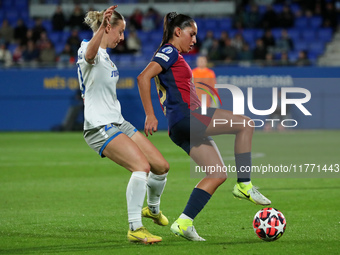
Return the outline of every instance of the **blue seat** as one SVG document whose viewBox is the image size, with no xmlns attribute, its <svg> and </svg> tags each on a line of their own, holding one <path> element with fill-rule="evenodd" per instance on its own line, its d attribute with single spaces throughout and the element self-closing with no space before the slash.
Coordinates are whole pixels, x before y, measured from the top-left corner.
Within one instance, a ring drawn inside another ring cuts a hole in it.
<svg viewBox="0 0 340 255">
<path fill-rule="evenodd" d="M 273 6 L 273 10 L 278 14 L 282 12 L 283 8 L 283 5 L 281 4 L 274 4 Z"/>
<path fill-rule="evenodd" d="M 30 29 L 32 29 L 35 25 L 35 21 L 33 19 L 29 19 L 25 21 L 26 26 Z"/>
<path fill-rule="evenodd" d="M 196 54 L 184 54 L 183 56 L 185 60 L 189 65 L 189 66 L 194 67 L 196 64 L 196 58 L 197 58 Z"/>
<path fill-rule="evenodd" d="M 233 22 L 231 18 L 221 18 L 223 19 L 219 19 L 218 23 L 218 27 L 222 30 L 228 30 L 232 28 L 232 24 Z"/>
<path fill-rule="evenodd" d="M 287 30 L 290 37 L 293 41 L 301 40 L 300 39 L 300 30 L 295 28 L 292 28 Z"/>
<path fill-rule="evenodd" d="M 259 14 L 263 15 L 262 14 L 266 11 L 266 6 L 262 5 L 257 5 L 257 7 Z M 244 9 L 247 13 L 251 12 L 252 6 L 254 4 L 247 4 L 244 8 Z"/>
<path fill-rule="evenodd" d="M 297 51 L 290 51 L 288 54 L 288 56 L 289 60 L 294 62 L 295 61 L 299 58 L 298 57 L 299 52 Z"/>
<path fill-rule="evenodd" d="M 58 56 L 64 49 L 65 47 L 65 44 L 61 44 L 60 42 L 55 44 L 54 42 L 55 51 Z"/>
<path fill-rule="evenodd" d="M 301 6 L 298 4 L 291 4 L 290 6 L 291 10 L 294 14 L 300 11 L 301 11 Z"/>
<path fill-rule="evenodd" d="M 223 30 L 218 27 L 213 27 L 215 28 L 209 28 L 211 29 L 205 28 L 198 33 L 204 32 L 202 33 L 204 33 L 204 37 L 206 35 L 207 31 L 212 31 L 215 37 L 219 38 L 219 36 Z"/>
<path fill-rule="evenodd" d="M 132 66 L 134 64 L 134 60 L 132 55 L 130 54 L 123 54 L 119 56 L 119 66 L 123 66 L 128 67 Z"/>
<path fill-rule="evenodd" d="M 52 28 L 52 22 L 50 20 L 44 19 L 42 23 L 43 27 L 47 30 L 48 34 L 50 31 L 51 33 L 53 29 Z"/>
<path fill-rule="evenodd" d="M 135 56 L 134 59 L 134 64 L 137 66 L 143 66 L 145 67 L 148 63 L 149 62 L 150 62 L 152 57 L 150 54 L 149 56 L 143 55 L 138 55 L 140 56 Z"/>
<path fill-rule="evenodd" d="M 254 49 L 256 46 L 256 39 L 255 39 L 252 41 L 247 42 L 250 48 L 250 49 Z"/>
<path fill-rule="evenodd" d="M 255 36 L 254 34 L 255 38 L 256 39 L 261 38 L 264 34 L 264 30 L 262 29 L 256 29 L 254 30 Z"/>
<path fill-rule="evenodd" d="M 199 30 L 203 28 L 203 24 L 205 23 L 205 20 L 200 18 L 196 18 L 193 20 L 195 20 L 198 30 Z"/>
<path fill-rule="evenodd" d="M 274 59 L 276 60 L 280 60 L 281 58 L 282 53 L 280 52 L 278 53 L 274 53 Z"/>
<path fill-rule="evenodd" d="M 281 33 L 282 29 L 272 29 L 272 34 L 273 36 L 276 40 L 281 37 Z"/>
<path fill-rule="evenodd" d="M 54 45 L 56 45 L 60 44 L 62 32 L 52 32 L 48 33 L 48 36 L 51 41 Z"/>
<path fill-rule="evenodd" d="M 8 50 L 13 54 L 14 50 L 18 47 L 18 44 L 12 43 L 11 42 L 8 46 Z"/>
<path fill-rule="evenodd" d="M 214 37 L 216 38 L 220 38 L 221 36 L 222 30 L 218 29 L 216 29 L 212 32 L 214 33 Z"/>
<path fill-rule="evenodd" d="M 333 32 L 331 28 L 322 28 L 318 29 L 318 33 L 317 31 L 318 36 L 317 36 L 319 40 L 321 40 L 325 42 L 327 42 L 331 41 L 333 36 Z"/>
<path fill-rule="evenodd" d="M 89 30 L 81 30 L 83 31 L 79 31 L 78 34 L 79 37 L 81 41 L 84 39 L 86 39 L 90 40 L 92 38 L 93 32 Z"/>
<path fill-rule="evenodd" d="M 265 5 L 259 5 L 258 8 L 259 13 L 262 15 L 266 12 L 267 8 L 267 6 Z"/>
<path fill-rule="evenodd" d="M 109 55 L 111 60 L 115 65 L 118 64 L 119 60 L 119 54 L 116 54 L 111 51 L 108 51 Z"/>
<path fill-rule="evenodd" d="M 150 40 L 150 38 L 149 33 L 147 33 L 143 31 L 137 31 L 137 35 L 139 39 L 140 39 L 143 46 L 147 44 Z"/>
<path fill-rule="evenodd" d="M 218 28 L 218 23 L 217 19 L 207 19 L 205 23 L 202 25 L 206 28 L 204 29 L 213 30 L 217 28 Z"/>
<path fill-rule="evenodd" d="M 312 52 L 316 54 L 316 55 L 320 55 L 324 53 L 325 47 L 324 42 L 320 41 L 313 41 L 315 42 L 311 42 L 308 47 L 309 52 Z"/>
<path fill-rule="evenodd" d="M 301 35 L 303 40 L 308 41 L 314 41 L 316 39 L 316 35 L 314 30 L 310 29 L 306 29 L 306 30 L 301 31 Z"/>
<path fill-rule="evenodd" d="M 29 20 L 30 18 L 28 10 L 22 10 L 19 12 L 19 16 L 25 23 L 26 24 Z"/>
<path fill-rule="evenodd" d="M 196 59 L 196 55 L 194 54 L 183 54 L 183 58 L 187 61 L 195 61 Z"/>
<path fill-rule="evenodd" d="M 251 29 L 246 29 L 243 31 L 243 35 L 242 33 L 244 40 L 248 43 L 249 43 L 253 41 L 254 41 L 255 37 L 255 30 Z"/>
<path fill-rule="evenodd" d="M 148 45 L 144 45 L 142 48 L 143 55 L 144 53 L 146 56 L 150 56 L 150 59 L 154 53 L 155 52 L 157 48 L 156 49 L 154 45 L 150 45 L 150 44 Z"/>
<path fill-rule="evenodd" d="M 28 0 L 15 0 L 14 3 L 14 4 L 17 8 L 22 9 L 28 8 Z"/>
<path fill-rule="evenodd" d="M 63 43 L 67 43 L 66 42 L 70 36 L 71 34 L 71 32 L 69 31 L 65 31 L 61 33 L 61 37 L 60 39 Z"/>
<path fill-rule="evenodd" d="M 204 39 L 206 35 L 206 30 L 198 28 L 198 33 L 196 37 L 202 42 Z"/>
<path fill-rule="evenodd" d="M 303 41 L 299 40 L 301 41 L 296 41 L 294 47 L 296 51 L 305 50 L 309 49 L 308 48 L 307 42 Z"/>
<path fill-rule="evenodd" d="M 2 2 L 2 6 L 4 9 L 8 9 L 13 7 L 13 2 L 15 1 L 11 0 L 3 0 Z"/>
<path fill-rule="evenodd" d="M 305 17 L 300 17 L 295 19 L 295 24 L 293 25 L 297 28 L 303 28 L 303 29 L 308 27 L 308 19 Z"/>
<path fill-rule="evenodd" d="M 317 54 L 314 52 L 308 52 L 308 58 L 314 65 L 316 63 L 319 56 L 319 54 Z"/>
<path fill-rule="evenodd" d="M 314 16 L 310 18 L 309 22 L 309 26 L 313 28 L 317 28 L 321 27 L 322 23 L 322 17 L 320 16 Z"/>
<path fill-rule="evenodd" d="M 236 37 L 234 36 L 239 32 L 237 30 L 233 29 L 228 31 L 227 31 L 229 35 L 229 39 L 230 38 Z"/>
<path fill-rule="evenodd" d="M 4 12 L 6 18 L 11 25 L 16 24 L 16 22 L 19 18 L 19 14 L 17 10 L 15 9 L 8 9 L 8 10 Z"/>
<path fill-rule="evenodd" d="M 151 32 L 149 36 L 149 40 L 152 42 L 156 42 L 160 44 L 162 40 L 162 34 L 158 32 Z"/>
</svg>

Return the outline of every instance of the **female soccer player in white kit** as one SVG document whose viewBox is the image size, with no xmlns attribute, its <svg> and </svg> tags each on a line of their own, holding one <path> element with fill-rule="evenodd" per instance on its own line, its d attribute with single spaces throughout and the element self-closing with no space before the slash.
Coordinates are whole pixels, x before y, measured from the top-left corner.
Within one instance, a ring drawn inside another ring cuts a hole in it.
<svg viewBox="0 0 340 255">
<path fill-rule="evenodd" d="M 164 189 L 169 165 L 157 148 L 131 124 L 122 117 L 120 104 L 117 98 L 116 90 L 119 74 L 116 66 L 110 59 L 106 49 L 116 47 L 120 41 L 124 40 L 125 21 L 122 15 L 115 10 L 118 6 L 112 6 L 104 11 L 89 11 L 85 18 L 85 23 L 89 25 L 94 33 L 90 41 L 84 40 L 78 51 L 78 76 L 85 107 L 84 136 L 86 143 L 101 156 L 107 158 L 124 167 L 132 173 L 126 192 L 129 227 L 127 236 L 128 240 L 134 242 L 153 243 L 162 241 L 161 237 L 153 235 L 143 226 L 141 218 L 145 217 L 150 218 L 159 225 L 166 226 L 169 222 L 159 209 L 160 197 Z M 148 206 L 142 209 L 146 192 Z"/>
</svg>

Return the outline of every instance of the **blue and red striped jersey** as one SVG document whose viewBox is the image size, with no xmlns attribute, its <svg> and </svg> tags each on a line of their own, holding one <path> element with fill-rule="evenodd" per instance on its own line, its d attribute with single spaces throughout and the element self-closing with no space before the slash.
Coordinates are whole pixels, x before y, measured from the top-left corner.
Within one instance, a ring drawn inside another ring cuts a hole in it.
<svg viewBox="0 0 340 255">
<path fill-rule="evenodd" d="M 161 105 L 168 122 L 169 129 L 179 121 L 185 117 L 190 117 L 190 110 L 194 110 L 201 106 L 200 100 L 198 99 L 193 81 L 192 71 L 190 67 L 179 52 L 173 45 L 168 43 L 161 47 L 155 55 L 152 61 L 157 62 L 163 69 L 159 75 L 155 77 L 155 81 Z"/>
</svg>

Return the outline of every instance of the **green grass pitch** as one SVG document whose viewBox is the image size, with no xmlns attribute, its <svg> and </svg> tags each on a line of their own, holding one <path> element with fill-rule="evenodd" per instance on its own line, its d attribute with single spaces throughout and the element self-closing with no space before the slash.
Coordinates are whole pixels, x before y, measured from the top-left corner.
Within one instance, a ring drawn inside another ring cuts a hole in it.
<svg viewBox="0 0 340 255">
<path fill-rule="evenodd" d="M 231 191 L 235 183 L 235 178 L 230 178 L 217 191 L 208 204 L 195 220 L 196 230 L 208 241 L 199 243 L 187 241 L 173 235 L 167 227 L 156 226 L 149 218 L 143 220 L 145 226 L 153 233 L 163 237 L 163 242 L 153 245 L 132 244 L 127 241 L 126 234 L 128 229 L 125 194 L 127 184 L 130 176 L 129 172 L 106 159 L 101 159 L 87 146 L 80 133 L 0 133 L 0 254 L 193 254 L 338 254 L 340 247 L 340 199 L 340 179 L 333 175 L 329 178 L 294 178 L 294 174 L 286 178 L 254 178 L 253 183 L 261 188 L 261 192 L 272 200 L 272 206 L 283 212 L 287 221 L 286 233 L 276 242 L 264 242 L 255 235 L 252 226 L 252 220 L 256 212 L 262 208 L 245 201 L 241 201 L 233 198 Z M 293 131 L 279 133 L 275 132 L 269 133 L 255 132 L 253 142 L 253 155 L 261 155 L 253 159 L 253 165 L 268 164 L 340 164 L 340 131 Z M 186 154 L 172 143 L 165 132 L 159 132 L 149 139 L 161 150 L 171 167 L 166 187 L 162 199 L 161 208 L 172 224 L 182 211 L 193 188 L 200 179 L 190 178 L 190 161 Z M 233 136 L 228 136 L 222 139 L 227 149 L 223 153 L 227 164 L 232 164 Z"/>
</svg>

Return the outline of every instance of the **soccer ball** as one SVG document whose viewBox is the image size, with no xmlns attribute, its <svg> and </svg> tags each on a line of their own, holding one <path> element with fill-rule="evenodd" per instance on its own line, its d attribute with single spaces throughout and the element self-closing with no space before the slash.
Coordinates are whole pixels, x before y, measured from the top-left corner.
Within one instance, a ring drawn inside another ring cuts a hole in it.
<svg viewBox="0 0 340 255">
<path fill-rule="evenodd" d="M 262 209 L 256 213 L 253 222 L 253 227 L 256 234 L 259 238 L 265 241 L 274 241 L 280 238 L 283 234 L 286 228 L 286 221 L 284 215 L 278 210 L 274 208 L 266 208 Z"/>
</svg>

